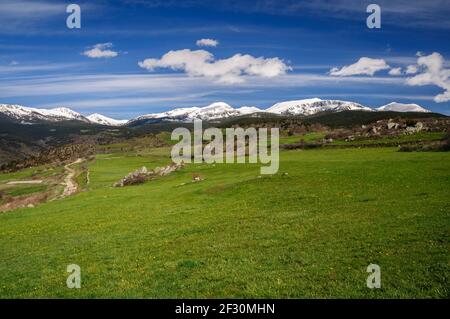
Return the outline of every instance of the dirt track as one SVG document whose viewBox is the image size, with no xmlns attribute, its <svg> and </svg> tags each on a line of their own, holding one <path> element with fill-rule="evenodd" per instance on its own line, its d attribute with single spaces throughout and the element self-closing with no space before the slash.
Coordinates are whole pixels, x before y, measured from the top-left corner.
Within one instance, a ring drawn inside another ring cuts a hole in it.
<svg viewBox="0 0 450 319">
<path fill-rule="evenodd" d="M 61 185 L 64 185 L 64 189 L 62 194 L 56 197 L 47 191 L 47 192 L 38 193 L 33 195 L 19 198 L 13 200 L 13 201 L 0 205 L 0 212 L 4 212 L 13 210 L 18 208 L 29 207 L 33 207 L 38 204 L 49 200 L 53 200 L 59 198 L 63 198 L 75 194 L 78 190 L 78 184 L 74 179 L 77 173 L 78 172 L 70 167 L 74 165 L 78 164 L 84 161 L 84 160 L 80 158 L 75 161 L 64 166 L 67 173 Z M 31 181 L 13 181 L 8 183 L 9 185 L 22 184 L 41 184 L 44 182 L 41 180 L 35 180 Z"/>
<path fill-rule="evenodd" d="M 75 175 L 76 175 L 76 171 L 69 166 L 75 165 L 80 163 L 84 160 L 80 158 L 75 161 L 69 164 L 65 165 L 65 168 L 68 173 L 64 179 L 63 185 L 65 185 L 65 187 L 61 197 L 64 197 L 69 196 L 77 192 L 78 186 L 74 179 Z"/>
</svg>

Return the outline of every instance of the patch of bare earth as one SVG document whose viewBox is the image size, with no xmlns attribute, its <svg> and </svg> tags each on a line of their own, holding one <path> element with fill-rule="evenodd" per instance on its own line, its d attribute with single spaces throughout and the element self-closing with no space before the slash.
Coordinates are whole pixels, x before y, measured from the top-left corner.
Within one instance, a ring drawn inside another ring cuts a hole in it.
<svg viewBox="0 0 450 319">
<path fill-rule="evenodd" d="M 83 162 L 83 159 L 78 159 L 70 164 L 65 165 L 66 174 L 61 184 L 64 188 L 63 192 L 58 196 L 55 189 L 48 191 L 36 194 L 26 196 L 16 197 L 12 197 L 8 198 L 4 204 L 0 205 L 0 212 L 5 212 L 13 210 L 20 208 L 33 208 L 38 204 L 59 198 L 63 198 L 74 194 L 78 192 L 79 187 L 75 179 L 77 171 L 70 166 L 72 166 Z M 40 181 L 14 181 L 7 183 L 11 185 L 18 184 L 16 185 L 25 184 L 40 184 L 44 181 Z"/>
<path fill-rule="evenodd" d="M 47 201 L 51 194 L 46 192 L 47 193 L 40 193 L 25 197 L 15 198 L 8 202 L 0 206 L 0 212 L 5 212 L 13 210 L 20 208 L 24 208 L 27 207 L 31 208 L 35 206 L 40 203 Z"/>
</svg>

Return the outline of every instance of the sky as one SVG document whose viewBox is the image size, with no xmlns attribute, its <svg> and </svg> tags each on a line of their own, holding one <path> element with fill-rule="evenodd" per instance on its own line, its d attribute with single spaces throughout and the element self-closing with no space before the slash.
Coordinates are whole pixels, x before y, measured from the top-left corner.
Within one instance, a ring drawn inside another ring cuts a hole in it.
<svg viewBox="0 0 450 319">
<path fill-rule="evenodd" d="M 450 0 L 407 1 L 403 0 L 378 1 L 336 0 L 332 1 L 256 0 L 251 1 L 221 0 L 125 0 L 105 1 L 0 0 L 0 103 L 46 108 L 65 106 L 84 114 L 99 113 L 118 119 L 128 119 L 139 115 L 164 111 L 179 107 L 204 106 L 217 101 L 223 101 L 235 107 L 248 106 L 267 108 L 278 102 L 310 98 L 335 99 L 357 102 L 374 108 L 392 102 L 415 103 L 439 113 L 450 114 Z M 68 29 L 66 8 L 71 3 L 79 5 L 81 12 L 81 28 Z M 368 28 L 367 23 L 367 6 L 375 1 L 381 10 L 381 28 Z"/>
</svg>

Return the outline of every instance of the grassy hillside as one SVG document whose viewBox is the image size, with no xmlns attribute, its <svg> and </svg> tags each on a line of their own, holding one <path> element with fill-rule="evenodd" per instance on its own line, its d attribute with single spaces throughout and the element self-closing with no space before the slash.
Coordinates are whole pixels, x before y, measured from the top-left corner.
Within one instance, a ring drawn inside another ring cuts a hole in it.
<svg viewBox="0 0 450 319">
<path fill-rule="evenodd" d="M 74 196 L 40 205 L 35 208 L 0 214 L 0 297 L 73 297 L 77 298 L 100 297 L 149 298 L 200 297 L 351 297 L 383 298 L 400 297 L 449 298 L 450 172 L 450 152 L 400 153 L 393 148 L 286 151 L 281 153 L 280 173 L 270 177 L 260 177 L 258 165 L 208 165 L 193 164 L 171 175 L 137 186 L 113 189 L 112 184 L 129 172 L 144 165 L 150 168 L 169 163 L 168 148 L 158 148 L 136 155 L 119 153 L 98 155 L 96 161 L 89 163 L 90 181 L 86 191 Z M 382 289 L 372 291 L 366 287 L 366 267 L 371 263 L 380 264 L 382 273 Z M 82 273 L 82 288 L 77 290 L 66 289 L 66 266 L 73 263 L 80 265 Z M 1 182 L 18 177 L 27 178 L 28 170 L 12 175 L 1 175 Z M 191 183 L 193 173 L 199 174 L 205 179 L 201 182 Z"/>
<path fill-rule="evenodd" d="M 341 127 L 351 127 L 357 125 L 372 123 L 379 120 L 388 119 L 415 119 L 440 118 L 445 118 L 448 116 L 436 113 L 424 113 L 410 112 L 402 113 L 389 111 L 383 112 L 372 112 L 350 111 L 343 111 L 345 112 L 326 113 L 326 112 L 313 115 L 305 118 L 305 123 L 311 123 L 309 124 L 318 123 L 328 126 L 332 128 Z"/>
<path fill-rule="evenodd" d="M 379 120 L 391 119 L 396 119 L 400 118 L 405 119 L 409 119 L 446 118 L 447 116 L 435 113 L 424 113 L 410 112 L 402 113 L 389 111 L 387 112 L 375 112 L 353 111 L 344 111 L 340 112 L 323 112 L 308 116 L 282 116 L 262 113 L 258 118 L 251 115 L 248 115 L 227 119 L 221 122 L 221 127 L 229 127 L 235 125 L 247 126 L 256 125 L 273 125 L 276 127 L 280 127 L 284 124 L 296 123 L 309 125 L 314 124 L 321 124 L 333 128 L 345 127 L 349 128 L 357 125 L 373 123 Z"/>
</svg>

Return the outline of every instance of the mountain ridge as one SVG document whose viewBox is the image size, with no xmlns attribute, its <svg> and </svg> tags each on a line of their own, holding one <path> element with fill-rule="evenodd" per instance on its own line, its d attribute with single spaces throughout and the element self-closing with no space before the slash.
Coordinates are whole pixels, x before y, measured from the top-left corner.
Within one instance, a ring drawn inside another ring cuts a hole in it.
<svg viewBox="0 0 450 319">
<path fill-rule="evenodd" d="M 394 102 L 392 102 L 387 104 L 380 107 L 376 108 L 377 111 L 387 111 L 408 112 L 423 112 L 427 113 L 431 112 L 430 110 L 426 109 L 421 106 L 417 104 L 413 104 L 413 103 L 409 104 Z"/>
<path fill-rule="evenodd" d="M 195 120 L 212 121 L 245 115 L 262 113 L 269 114 L 289 116 L 307 116 L 325 112 L 359 111 L 374 112 L 386 111 L 403 112 L 420 112 L 429 113 L 431 111 L 417 104 L 406 104 L 394 102 L 375 108 L 371 108 L 355 102 L 339 100 L 324 100 L 317 98 L 287 101 L 277 103 L 267 109 L 263 109 L 253 106 L 243 106 L 238 108 L 234 108 L 230 105 L 224 102 L 215 102 L 206 106 L 198 107 L 176 108 L 165 112 L 145 114 L 128 120 L 118 120 L 96 113 L 85 116 L 66 107 L 61 107 L 50 109 L 42 109 L 27 107 L 15 104 L 0 104 L 0 113 L 9 118 L 22 124 L 33 124 L 40 121 L 58 122 L 62 121 L 75 120 L 98 125 L 111 126 L 123 126 L 141 122 L 156 121 L 191 122 Z"/>
</svg>

